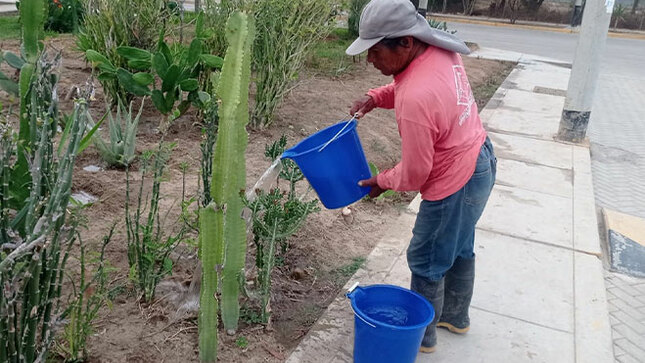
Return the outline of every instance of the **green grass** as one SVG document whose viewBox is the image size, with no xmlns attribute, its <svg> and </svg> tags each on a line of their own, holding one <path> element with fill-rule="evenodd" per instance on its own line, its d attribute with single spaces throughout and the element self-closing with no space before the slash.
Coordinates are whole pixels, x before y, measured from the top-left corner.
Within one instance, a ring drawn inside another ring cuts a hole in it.
<svg viewBox="0 0 645 363">
<path fill-rule="evenodd" d="M 308 69 L 321 74 L 332 76 L 337 76 L 351 71 L 354 66 L 354 61 L 352 57 L 345 54 L 345 49 L 353 42 L 354 37 L 350 36 L 347 29 L 343 28 L 336 28 L 327 38 L 317 43 L 305 63 Z"/>
<path fill-rule="evenodd" d="M 363 257 L 356 257 L 352 259 L 352 260 L 349 264 L 342 266 L 335 270 L 335 271 L 340 277 L 347 278 L 351 277 L 364 263 L 367 260 Z"/>
<path fill-rule="evenodd" d="M 0 39 L 19 39 L 21 35 L 21 31 L 19 19 L 20 18 L 16 15 L 12 16 L 0 16 Z"/>
<path fill-rule="evenodd" d="M 0 39 L 21 39 L 21 27 L 18 15 L 4 16 L 0 15 Z M 57 37 L 62 33 L 53 32 L 55 31 L 45 30 L 44 34 L 46 38 Z"/>
</svg>

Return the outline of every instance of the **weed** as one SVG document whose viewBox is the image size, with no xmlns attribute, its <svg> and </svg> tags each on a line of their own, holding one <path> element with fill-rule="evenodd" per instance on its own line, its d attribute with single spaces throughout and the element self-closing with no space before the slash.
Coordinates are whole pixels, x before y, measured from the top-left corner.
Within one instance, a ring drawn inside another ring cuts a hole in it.
<svg viewBox="0 0 645 363">
<path fill-rule="evenodd" d="M 246 337 L 242 336 L 241 336 L 237 338 L 235 342 L 236 346 L 242 349 L 248 348 L 247 347 L 249 343 Z"/>
<path fill-rule="evenodd" d="M 258 324 L 263 323 L 262 315 L 255 310 L 249 307 L 243 307 L 240 311 L 240 319 L 246 323 L 249 324 Z"/>
<path fill-rule="evenodd" d="M 340 267 L 335 270 L 334 271 L 337 276 L 347 279 L 356 273 L 366 261 L 365 257 L 354 257 L 350 263 Z"/>
</svg>

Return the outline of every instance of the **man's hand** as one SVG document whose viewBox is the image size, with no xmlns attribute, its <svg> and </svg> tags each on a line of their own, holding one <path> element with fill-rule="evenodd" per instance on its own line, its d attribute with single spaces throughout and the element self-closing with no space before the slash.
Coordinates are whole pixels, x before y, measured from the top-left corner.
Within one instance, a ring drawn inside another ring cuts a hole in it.
<svg viewBox="0 0 645 363">
<path fill-rule="evenodd" d="M 375 103 L 372 97 L 368 95 L 364 95 L 359 99 L 353 102 L 352 106 L 350 110 L 349 114 L 359 119 L 376 107 Z"/>
<path fill-rule="evenodd" d="M 376 198 L 386 191 L 386 189 L 383 189 L 378 185 L 376 176 L 374 176 L 368 179 L 359 181 L 359 186 L 366 187 L 368 186 L 372 188 L 371 189 L 369 193 L 370 198 L 376 199 L 374 198 Z"/>
</svg>

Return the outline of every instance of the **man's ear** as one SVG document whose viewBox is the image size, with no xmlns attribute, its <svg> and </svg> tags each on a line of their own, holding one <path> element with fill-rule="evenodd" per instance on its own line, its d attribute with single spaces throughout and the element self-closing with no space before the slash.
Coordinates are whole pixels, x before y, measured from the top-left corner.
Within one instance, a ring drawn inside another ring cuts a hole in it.
<svg viewBox="0 0 645 363">
<path fill-rule="evenodd" d="M 413 37 L 411 36 L 405 36 L 400 39 L 399 45 L 405 48 L 411 48 L 413 44 Z"/>
</svg>

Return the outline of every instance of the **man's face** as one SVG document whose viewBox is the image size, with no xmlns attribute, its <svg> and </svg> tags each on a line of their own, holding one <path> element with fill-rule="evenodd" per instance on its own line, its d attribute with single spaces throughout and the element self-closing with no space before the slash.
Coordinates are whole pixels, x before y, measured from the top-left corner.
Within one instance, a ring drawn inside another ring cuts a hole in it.
<svg viewBox="0 0 645 363">
<path fill-rule="evenodd" d="M 408 55 L 409 48 L 398 46 L 392 49 L 380 43 L 378 43 L 368 49 L 367 61 L 372 64 L 377 69 L 381 71 L 383 75 L 390 76 L 395 75 L 403 71 L 407 65 Z"/>
</svg>

